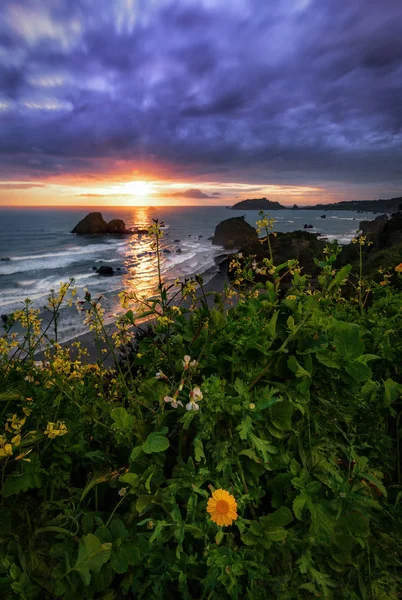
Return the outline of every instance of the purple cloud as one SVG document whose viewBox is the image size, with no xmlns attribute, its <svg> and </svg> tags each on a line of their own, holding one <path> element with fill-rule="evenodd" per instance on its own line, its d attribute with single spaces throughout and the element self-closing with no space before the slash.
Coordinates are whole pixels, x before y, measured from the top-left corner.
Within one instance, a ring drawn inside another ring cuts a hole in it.
<svg viewBox="0 0 402 600">
<path fill-rule="evenodd" d="M 158 3 L 98 0 L 96 11 L 84 0 L 2 0 L 0 12 L 0 177 L 33 179 L 56 174 L 101 174 L 104 166 L 99 159 L 128 161 L 133 164 L 167 165 L 175 175 L 213 180 L 276 184 L 367 183 L 395 186 L 402 184 L 402 39 L 400 33 L 402 4 L 393 0 L 278 0 L 274 5 L 256 0 L 234 0 L 228 4 L 203 0 L 162 0 Z"/>
</svg>

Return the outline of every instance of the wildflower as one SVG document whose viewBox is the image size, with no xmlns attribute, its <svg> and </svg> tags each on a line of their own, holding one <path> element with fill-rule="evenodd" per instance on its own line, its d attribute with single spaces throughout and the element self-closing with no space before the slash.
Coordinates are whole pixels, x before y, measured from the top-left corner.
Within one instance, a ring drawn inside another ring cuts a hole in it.
<svg viewBox="0 0 402 600">
<path fill-rule="evenodd" d="M 172 407 L 172 408 L 176 408 L 180 405 L 181 406 L 183 406 L 182 402 L 179 400 L 177 400 L 177 396 L 175 395 L 174 397 L 166 396 L 164 398 L 165 403 L 170 403 Z"/>
<path fill-rule="evenodd" d="M 68 433 L 67 427 L 66 427 L 65 423 L 64 423 L 60 421 L 55 422 L 57 423 L 49 422 L 48 423 L 46 429 L 43 433 L 50 439 L 54 439 L 55 437 L 62 436 Z"/>
<path fill-rule="evenodd" d="M 128 488 L 126 487 L 124 487 L 120 489 L 118 493 L 119 496 L 124 497 L 126 495 Z"/>
<path fill-rule="evenodd" d="M 22 453 L 15 457 L 15 461 L 22 460 L 26 462 L 31 462 L 31 460 L 30 458 L 26 458 L 27 455 L 32 452 L 32 449 L 31 449 L 27 451 Z"/>
<path fill-rule="evenodd" d="M 193 367 L 197 366 L 197 361 L 195 360 L 191 360 L 191 358 L 189 355 L 185 355 L 183 359 L 183 366 L 184 370 L 188 370 L 189 367 Z"/>
<path fill-rule="evenodd" d="M 13 453 L 12 446 L 10 443 L 6 444 L 2 447 L 0 449 L 0 458 L 2 458 L 6 456 L 12 456 Z"/>
<path fill-rule="evenodd" d="M 225 490 L 219 489 L 212 492 L 212 497 L 208 500 L 207 511 L 210 515 L 212 521 L 216 523 L 219 527 L 226 526 L 230 526 L 238 517 L 236 510 L 237 510 L 237 503 L 234 497 Z"/>
<path fill-rule="evenodd" d="M 249 405 L 249 409 L 253 410 L 255 409 L 255 405 L 254 403 L 250 403 Z"/>
<path fill-rule="evenodd" d="M 166 378 L 166 377 L 162 371 L 157 371 L 156 375 L 155 373 L 155 378 L 158 379 L 162 379 Z"/>
<path fill-rule="evenodd" d="M 203 395 L 199 387 L 196 387 L 189 393 L 190 399 L 189 403 L 186 406 L 186 410 L 190 411 L 191 410 L 199 410 L 199 406 L 197 402 L 198 401 L 202 400 L 203 396 Z"/>
<path fill-rule="evenodd" d="M 395 267 L 395 271 L 399 273 L 402 273 L 402 263 L 401 263 Z"/>
<path fill-rule="evenodd" d="M 380 282 L 381 287 L 382 286 L 385 286 L 389 283 L 385 280 L 384 280 Z"/>
<path fill-rule="evenodd" d="M 296 300 L 296 296 L 294 295 L 289 295 L 288 297 L 287 295 L 287 300 Z"/>
</svg>

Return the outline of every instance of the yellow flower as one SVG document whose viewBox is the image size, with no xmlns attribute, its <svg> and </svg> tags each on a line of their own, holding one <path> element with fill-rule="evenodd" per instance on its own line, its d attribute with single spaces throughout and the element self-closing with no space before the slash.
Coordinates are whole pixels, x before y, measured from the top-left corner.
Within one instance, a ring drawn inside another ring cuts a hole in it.
<svg viewBox="0 0 402 600">
<path fill-rule="evenodd" d="M 401 263 L 395 267 L 395 271 L 399 273 L 402 273 L 402 263 Z"/>
<path fill-rule="evenodd" d="M 384 280 L 380 282 L 381 287 L 382 286 L 386 286 L 388 282 Z"/>
<path fill-rule="evenodd" d="M 66 426 L 63 422 L 59 421 L 56 422 L 58 423 L 48 422 L 47 427 L 44 433 L 49 439 L 54 439 L 55 437 L 62 436 L 68 433 L 67 427 Z"/>
<path fill-rule="evenodd" d="M 226 526 L 231 526 L 234 520 L 238 518 L 237 511 L 237 504 L 235 498 L 225 490 L 219 489 L 213 492 L 211 497 L 208 501 L 207 511 L 210 515 L 212 521 L 216 523 L 219 527 Z"/>
<path fill-rule="evenodd" d="M 5 444 L 1 449 L 0 447 L 0 458 L 2 458 L 8 456 L 12 456 L 13 452 L 12 445 L 8 443 L 9 444 Z"/>
</svg>

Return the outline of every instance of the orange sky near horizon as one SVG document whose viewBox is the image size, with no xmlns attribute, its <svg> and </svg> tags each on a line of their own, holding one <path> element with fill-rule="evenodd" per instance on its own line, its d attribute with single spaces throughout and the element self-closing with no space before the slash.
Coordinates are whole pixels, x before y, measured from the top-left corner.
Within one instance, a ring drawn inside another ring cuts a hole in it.
<svg viewBox="0 0 402 600">
<path fill-rule="evenodd" d="M 291 207 L 295 203 L 301 206 L 349 200 L 362 199 L 362 192 L 351 188 L 344 188 L 335 192 L 320 186 L 250 184 L 246 183 L 206 181 L 176 181 L 157 179 L 136 179 L 118 180 L 110 178 L 96 181 L 79 178 L 62 181 L 60 176 L 56 179 L 39 181 L 0 181 L 0 206 L 29 207 L 53 206 L 57 207 L 80 206 L 186 206 L 196 205 L 209 206 L 230 205 L 245 198 L 265 197 Z"/>
</svg>

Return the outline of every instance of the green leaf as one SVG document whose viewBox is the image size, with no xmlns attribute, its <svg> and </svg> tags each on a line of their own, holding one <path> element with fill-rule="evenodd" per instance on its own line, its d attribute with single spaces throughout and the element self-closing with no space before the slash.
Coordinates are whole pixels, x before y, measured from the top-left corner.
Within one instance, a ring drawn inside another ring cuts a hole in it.
<svg viewBox="0 0 402 600">
<path fill-rule="evenodd" d="M 309 499 L 309 497 L 303 493 L 299 495 L 294 499 L 292 508 L 295 515 L 298 520 L 302 520 L 302 514 L 305 507 L 308 499 Z"/>
<path fill-rule="evenodd" d="M 251 432 L 253 428 L 252 424 L 252 420 L 250 416 L 245 416 L 242 420 L 240 424 L 236 427 L 236 429 L 239 433 L 240 439 L 242 440 L 246 440 Z"/>
<path fill-rule="evenodd" d="M 389 406 L 397 399 L 398 399 L 401 393 L 402 387 L 401 385 L 389 378 L 384 382 L 384 405 Z"/>
<path fill-rule="evenodd" d="M 115 539 L 124 539 L 128 537 L 129 533 L 126 528 L 122 520 L 118 518 L 114 518 L 111 522 L 109 527 L 111 532 Z"/>
<path fill-rule="evenodd" d="M 255 461 L 255 462 L 260 464 L 261 463 L 261 459 L 257 456 L 254 450 L 250 449 L 246 449 L 244 450 L 239 452 L 239 455 L 243 455 Z"/>
<path fill-rule="evenodd" d="M 341 357 L 345 359 L 354 359 L 360 356 L 364 351 L 364 344 L 360 339 L 360 329 L 358 325 L 338 322 L 335 327 L 334 341 L 337 353 Z"/>
<path fill-rule="evenodd" d="M 169 439 L 157 432 L 152 432 L 147 438 L 142 447 L 143 451 L 148 454 L 156 453 L 164 451 L 170 446 Z"/>
<path fill-rule="evenodd" d="M 274 405 L 270 407 L 269 412 L 274 426 L 280 429 L 286 430 L 291 428 L 291 419 L 293 411 L 293 405 L 289 402 L 284 400 L 274 404 Z"/>
<path fill-rule="evenodd" d="M 306 574 L 308 571 L 312 564 L 312 559 L 311 552 L 312 551 L 308 550 L 298 559 L 296 564 L 299 566 L 299 569 L 302 574 Z"/>
<path fill-rule="evenodd" d="M 338 361 L 335 357 L 333 357 L 327 352 L 317 352 L 316 355 L 317 360 L 322 364 L 327 367 L 336 369 L 340 370 L 340 365 Z"/>
<path fill-rule="evenodd" d="M 110 564 L 113 570 L 117 573 L 122 574 L 128 572 L 129 562 L 129 556 L 124 546 L 119 546 L 117 547 L 113 547 L 111 555 Z"/>
<path fill-rule="evenodd" d="M 136 504 L 136 509 L 139 514 L 142 514 L 148 506 L 152 504 L 153 496 L 151 495 L 142 495 L 138 497 Z"/>
<path fill-rule="evenodd" d="M 366 365 L 358 360 L 348 360 L 345 364 L 345 370 L 355 381 L 360 382 L 366 381 L 370 379 L 372 375 L 371 369 Z"/>
<path fill-rule="evenodd" d="M 196 436 L 193 443 L 194 447 L 194 451 L 195 461 L 198 463 L 205 459 L 205 457 L 202 440 L 197 437 Z"/>
<path fill-rule="evenodd" d="M 20 461 L 20 467 L 22 468 L 22 472 L 15 472 L 7 477 L 4 484 L 2 492 L 3 496 L 6 497 L 28 491 L 28 489 L 39 488 L 42 486 L 42 471 L 39 458 L 36 453 L 29 454 L 30 462 Z"/>
<path fill-rule="evenodd" d="M 216 545 L 219 545 L 222 540 L 224 536 L 224 533 L 222 529 L 220 529 L 216 535 L 215 540 Z"/>
<path fill-rule="evenodd" d="M 89 586 L 91 579 L 90 571 L 99 572 L 102 567 L 110 558 L 112 545 L 111 543 L 101 543 L 95 535 L 89 533 L 80 540 L 79 545 L 78 554 L 75 566 L 73 568 L 82 578 L 84 585 Z"/>
<path fill-rule="evenodd" d="M 291 511 L 286 507 L 282 506 L 277 510 L 273 513 L 266 516 L 260 518 L 260 522 L 265 532 L 273 532 L 289 524 L 293 520 L 293 516 Z"/>
<path fill-rule="evenodd" d="M 130 487 L 135 489 L 138 487 L 140 479 L 138 475 L 134 473 L 127 473 L 119 477 L 119 482 L 123 483 L 127 483 Z"/>
<path fill-rule="evenodd" d="M 142 451 L 142 446 L 138 446 L 134 447 L 130 455 L 130 461 L 131 463 L 132 461 L 134 464 L 141 454 L 143 450 Z"/>
<path fill-rule="evenodd" d="M 253 434 L 251 434 L 250 437 L 252 446 L 258 451 L 260 452 L 262 456 L 265 463 L 269 463 L 269 454 L 276 454 L 278 449 L 273 446 L 267 441 L 260 438 Z"/>
<path fill-rule="evenodd" d="M 311 377 L 311 374 L 304 368 L 303 368 L 297 360 L 295 356 L 290 356 L 287 362 L 289 369 L 295 374 L 297 378 L 306 377 Z"/>
<path fill-rule="evenodd" d="M 275 311 L 272 317 L 271 318 L 267 328 L 268 332 L 272 338 L 275 338 L 276 334 L 276 330 L 277 322 L 279 314 L 279 311 Z"/>
<path fill-rule="evenodd" d="M 113 421 L 114 421 L 113 428 L 118 429 L 125 431 L 130 431 L 133 429 L 135 420 L 133 415 L 131 415 L 127 412 L 125 408 L 119 407 L 112 410 L 110 414 Z"/>
<path fill-rule="evenodd" d="M 337 272 L 328 289 L 330 290 L 334 287 L 339 287 L 337 286 L 343 285 L 343 281 L 348 277 L 352 268 L 352 265 L 348 264 L 343 267 Z"/>
</svg>

